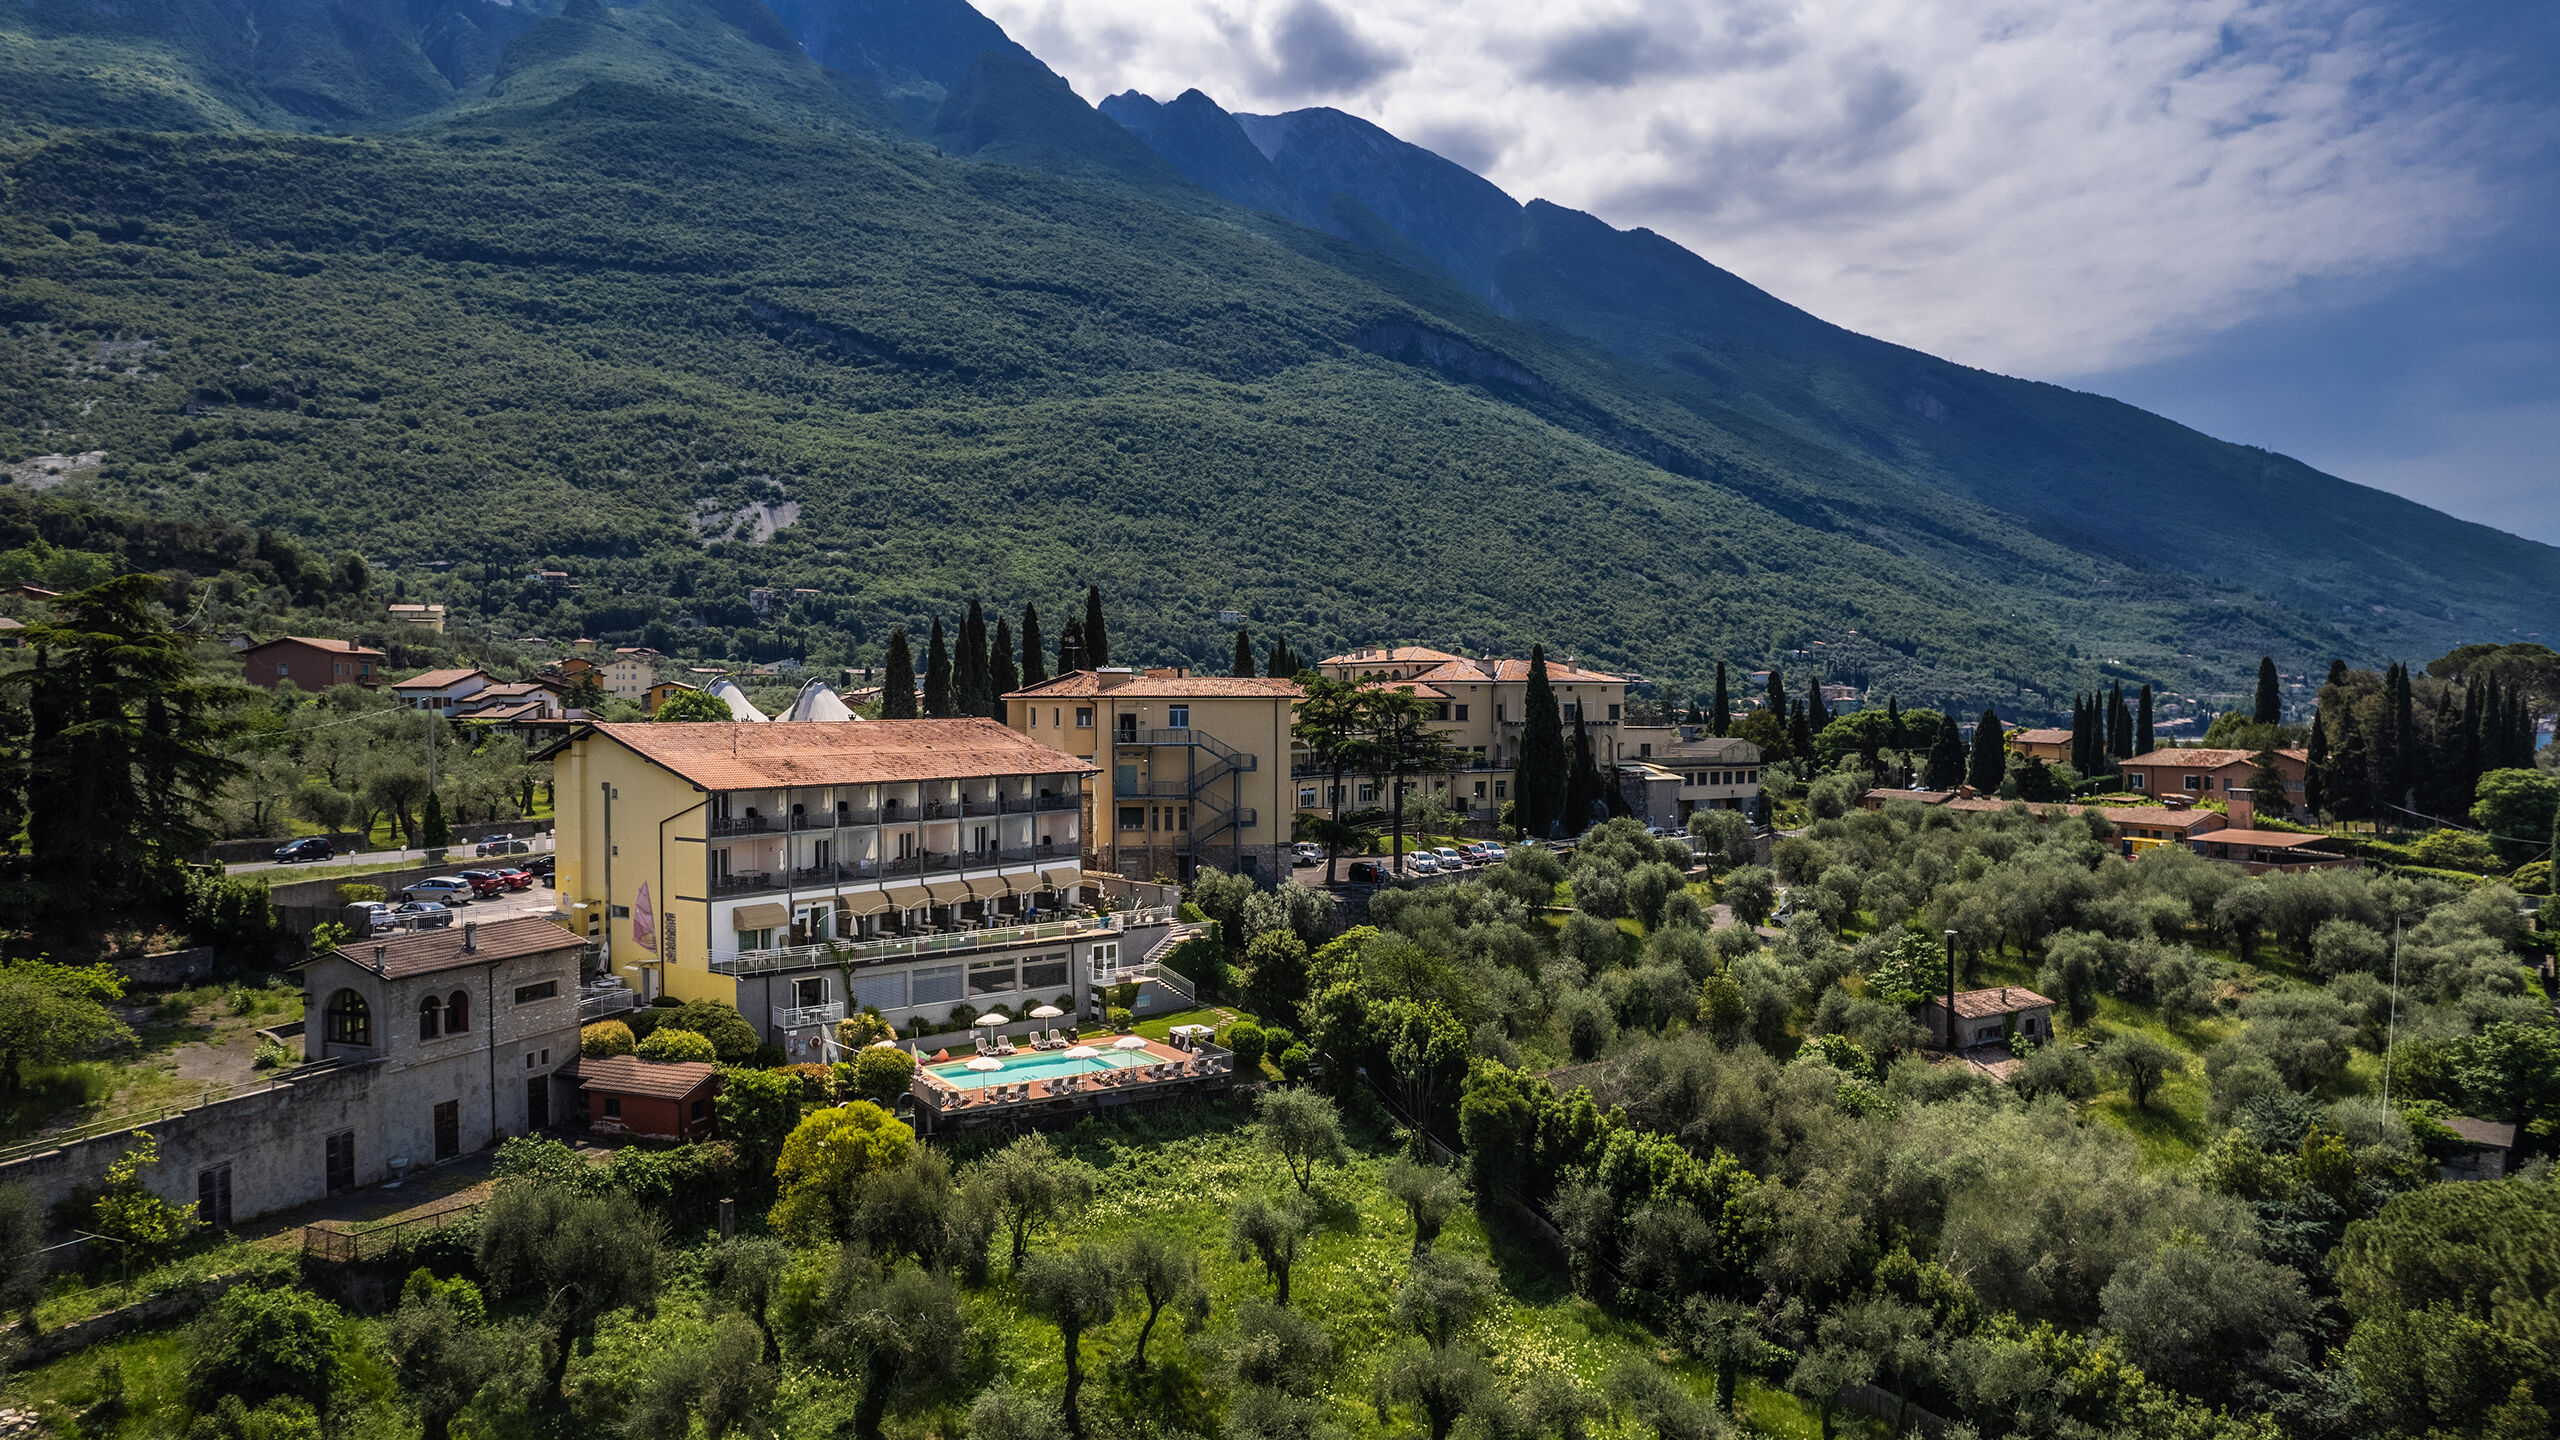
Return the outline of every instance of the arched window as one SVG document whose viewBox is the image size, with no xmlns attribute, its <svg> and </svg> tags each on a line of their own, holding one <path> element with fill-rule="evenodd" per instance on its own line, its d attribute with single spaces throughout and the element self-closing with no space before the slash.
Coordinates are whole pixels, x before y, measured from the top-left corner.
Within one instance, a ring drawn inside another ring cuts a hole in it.
<svg viewBox="0 0 2560 1440">
<path fill-rule="evenodd" d="M 418 1034 L 421 1041 L 438 1037 L 441 1007 L 436 997 L 430 994 L 422 1000 L 419 1007 Z"/>
<path fill-rule="evenodd" d="M 444 1024 L 447 1034 L 460 1034 L 468 1031 L 470 1027 L 469 1014 L 469 1003 L 467 992 L 458 989 L 450 994 L 445 1006 Z"/>
<path fill-rule="evenodd" d="M 372 1044 L 369 1006 L 361 995 L 350 989 L 341 989 L 332 996 L 324 1012 L 324 1036 L 328 1043 L 368 1046 Z"/>
</svg>

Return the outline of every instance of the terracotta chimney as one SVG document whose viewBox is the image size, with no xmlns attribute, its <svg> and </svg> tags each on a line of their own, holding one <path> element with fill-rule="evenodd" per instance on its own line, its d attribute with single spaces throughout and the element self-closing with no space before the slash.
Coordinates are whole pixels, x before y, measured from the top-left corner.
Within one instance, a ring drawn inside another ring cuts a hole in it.
<svg viewBox="0 0 2560 1440">
<path fill-rule="evenodd" d="M 2254 807 L 2252 790 L 2246 788 L 2236 788 L 2226 792 L 2226 812 L 2230 829 L 2246 830 L 2254 828 Z"/>
<path fill-rule="evenodd" d="M 463 954 L 477 954 L 476 934 L 478 921 L 465 922 L 462 928 Z"/>
</svg>

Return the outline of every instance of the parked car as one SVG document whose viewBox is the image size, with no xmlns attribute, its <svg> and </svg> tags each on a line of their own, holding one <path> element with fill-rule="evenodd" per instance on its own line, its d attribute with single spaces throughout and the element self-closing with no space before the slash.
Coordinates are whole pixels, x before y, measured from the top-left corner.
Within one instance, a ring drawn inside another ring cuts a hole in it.
<svg viewBox="0 0 2560 1440">
<path fill-rule="evenodd" d="M 1436 875 L 1441 873 L 1441 866 L 1433 854 L 1427 851 L 1416 851 L 1405 856 L 1405 868 L 1408 873 L 1423 875 Z"/>
<path fill-rule="evenodd" d="M 505 837 L 497 837 L 483 841 L 476 847 L 475 855 L 479 857 L 525 854 L 531 853 L 531 846 L 526 841 Z"/>
<path fill-rule="evenodd" d="M 552 855 L 542 855 L 531 858 L 522 868 L 539 880 L 549 882 L 555 873 L 556 857 Z"/>
<path fill-rule="evenodd" d="M 476 892 L 472 882 L 460 876 L 440 876 L 421 880 L 406 887 L 400 892 L 405 898 L 414 901 L 431 901 L 446 905 L 468 904 Z"/>
<path fill-rule="evenodd" d="M 288 842 L 275 850 L 272 859 L 280 864 L 332 859 L 335 851 L 328 837 L 310 836 Z"/>
<path fill-rule="evenodd" d="M 534 885 L 535 878 L 529 871 L 519 868 L 508 868 L 497 872 L 499 878 L 507 890 L 522 891 L 530 889 Z"/>
<path fill-rule="evenodd" d="M 389 916 L 394 926 L 399 928 L 428 929 L 449 927 L 453 922 L 452 912 L 446 905 L 432 901 L 413 901 L 389 908 Z"/>
<path fill-rule="evenodd" d="M 1461 852 L 1458 848 L 1444 846 L 1429 852 L 1439 861 L 1442 871 L 1447 872 L 1463 870 L 1469 862 L 1469 857 Z"/>
<path fill-rule="evenodd" d="M 486 869 L 473 869 L 460 872 L 458 876 L 469 884 L 475 897 L 485 898 L 502 894 L 507 887 L 499 871 Z"/>
<path fill-rule="evenodd" d="M 1347 878 L 1351 883 L 1364 884 L 1383 884 L 1388 882 L 1389 876 L 1384 863 L 1373 860 L 1356 860 L 1348 867 Z"/>
<path fill-rule="evenodd" d="M 1323 863 L 1325 858 L 1323 847 L 1310 842 L 1298 842 L 1292 846 L 1293 861 L 1297 865 L 1311 865 Z"/>
<path fill-rule="evenodd" d="M 1480 863 L 1488 865 L 1500 863 L 1505 857 L 1505 852 L 1499 842 L 1489 841 L 1477 841 L 1467 847 Z"/>
</svg>

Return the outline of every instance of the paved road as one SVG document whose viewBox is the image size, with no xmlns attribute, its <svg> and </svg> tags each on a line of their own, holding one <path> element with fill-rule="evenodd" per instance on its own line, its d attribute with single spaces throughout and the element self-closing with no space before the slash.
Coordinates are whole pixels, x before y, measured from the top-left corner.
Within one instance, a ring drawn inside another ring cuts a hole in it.
<svg viewBox="0 0 2560 1440">
<path fill-rule="evenodd" d="M 231 875 L 280 871 L 302 871 L 316 874 L 346 866 L 362 864 L 388 866 L 424 863 L 428 851 L 421 849 L 387 849 L 358 854 L 340 855 L 323 862 L 279 863 L 271 860 L 233 863 L 226 866 L 226 873 Z M 448 847 L 446 854 L 455 861 L 455 868 L 477 868 L 483 864 L 520 863 L 526 856 L 488 857 L 486 862 L 473 854 L 477 847 L 475 843 Z M 548 853 L 553 843 L 551 835 L 538 835 L 528 839 L 532 854 Z"/>
</svg>

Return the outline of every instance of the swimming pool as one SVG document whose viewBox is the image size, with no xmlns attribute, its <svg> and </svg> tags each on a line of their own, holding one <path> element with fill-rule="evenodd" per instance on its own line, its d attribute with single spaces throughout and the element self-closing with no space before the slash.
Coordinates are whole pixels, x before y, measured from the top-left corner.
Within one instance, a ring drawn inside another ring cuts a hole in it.
<svg viewBox="0 0 2560 1440">
<path fill-rule="evenodd" d="M 1060 1052 L 1024 1052 L 998 1058 L 1004 1068 L 990 1071 L 969 1069 L 965 1060 L 925 1067 L 935 1078 L 957 1088 L 972 1089 L 991 1085 L 1053 1080 L 1070 1076 L 1161 1063 L 1162 1058 L 1142 1050 L 1106 1050 L 1094 1057 L 1073 1057 Z"/>
</svg>

